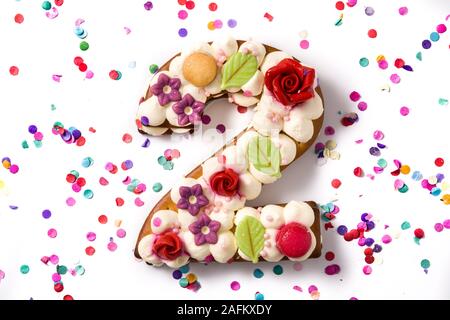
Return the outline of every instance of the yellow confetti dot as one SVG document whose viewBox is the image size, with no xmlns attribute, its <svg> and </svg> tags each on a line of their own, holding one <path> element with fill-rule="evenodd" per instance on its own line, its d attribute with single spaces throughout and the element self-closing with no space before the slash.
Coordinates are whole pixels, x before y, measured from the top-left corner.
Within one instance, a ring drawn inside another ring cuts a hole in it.
<svg viewBox="0 0 450 320">
<path fill-rule="evenodd" d="M 215 30 L 214 22 L 213 21 L 209 21 L 207 26 L 209 30 Z"/>
<path fill-rule="evenodd" d="M 189 273 L 186 277 L 187 281 L 188 279 L 189 284 L 191 284 L 197 281 L 197 276 L 195 274 L 191 273 Z"/>
<path fill-rule="evenodd" d="M 407 165 L 402 165 L 400 169 L 400 171 L 401 173 L 407 175 L 405 174 L 409 174 L 411 170 L 409 166 Z"/>
<path fill-rule="evenodd" d="M 115 222 L 116 223 L 114 223 L 117 228 L 121 226 L 122 222 L 122 220 L 120 219 L 116 219 Z"/>
<path fill-rule="evenodd" d="M 450 188 L 450 183 L 449 183 L 445 181 L 445 183 L 444 181 L 441 185 L 441 190 L 444 191 Z"/>
<path fill-rule="evenodd" d="M 376 59 L 377 62 L 379 62 L 383 60 L 385 60 L 385 56 L 383 55 L 378 55 Z"/>
<path fill-rule="evenodd" d="M 4 181 L 0 180 L 0 189 L 3 189 L 5 185 Z"/>
<path fill-rule="evenodd" d="M 444 196 L 443 194 L 442 201 L 443 201 L 445 205 L 450 205 L 450 194 L 445 194 Z"/>
</svg>

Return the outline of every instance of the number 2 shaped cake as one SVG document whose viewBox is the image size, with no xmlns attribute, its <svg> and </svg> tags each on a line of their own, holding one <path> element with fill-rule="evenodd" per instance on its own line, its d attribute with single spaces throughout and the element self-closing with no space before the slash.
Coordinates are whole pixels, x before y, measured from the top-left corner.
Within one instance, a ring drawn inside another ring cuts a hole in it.
<svg viewBox="0 0 450 320">
<path fill-rule="evenodd" d="M 249 126 L 207 160 L 200 164 L 166 194 L 150 212 L 140 232 L 135 249 L 135 256 L 154 266 L 166 265 L 173 268 L 178 268 L 192 261 L 207 263 L 213 262 L 226 263 L 241 261 L 267 261 L 274 262 L 286 259 L 297 261 L 320 256 L 321 246 L 319 211 L 315 202 L 292 201 L 279 205 L 271 204 L 256 208 L 246 206 L 246 201 L 258 198 L 264 184 L 272 183 L 281 178 L 281 172 L 308 149 L 317 137 L 322 126 L 324 108 L 314 69 L 306 66 L 285 52 L 253 40 L 239 41 L 228 37 L 213 42 L 196 44 L 167 61 L 154 76 L 139 105 L 136 122 L 139 132 L 155 136 L 191 132 L 201 123 L 204 110 L 210 101 L 227 96 L 231 103 L 244 107 L 255 107 L 255 112 Z"/>
</svg>

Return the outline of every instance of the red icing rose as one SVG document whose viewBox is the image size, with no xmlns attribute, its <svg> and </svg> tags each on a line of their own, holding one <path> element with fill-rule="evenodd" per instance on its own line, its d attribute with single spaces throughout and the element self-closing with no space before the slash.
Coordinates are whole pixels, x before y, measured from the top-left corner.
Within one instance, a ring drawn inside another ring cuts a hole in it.
<svg viewBox="0 0 450 320">
<path fill-rule="evenodd" d="M 308 231 L 306 227 L 298 223 L 293 222 L 283 226 L 278 232 L 276 236 L 276 244 L 281 253 L 288 257 L 295 258 L 301 257 L 306 254 L 309 250 L 311 246 L 312 242 L 311 235 Z"/>
<path fill-rule="evenodd" d="M 153 251 L 156 255 L 162 259 L 167 260 L 174 260 L 182 254 L 182 243 L 179 237 L 173 232 L 168 232 L 158 237 L 153 246 Z"/>
<path fill-rule="evenodd" d="M 315 77 L 315 70 L 304 66 L 300 63 L 293 59 L 284 59 L 277 65 L 268 70 L 265 75 L 265 85 L 278 101 L 285 106 L 294 106 L 307 100 L 314 96 L 313 85 Z"/>
<path fill-rule="evenodd" d="M 237 173 L 231 169 L 225 169 L 224 171 L 218 172 L 214 174 L 210 177 L 210 185 L 213 191 L 217 194 L 222 196 L 231 197 L 235 195 L 238 191 L 239 185 L 239 177 Z"/>
</svg>

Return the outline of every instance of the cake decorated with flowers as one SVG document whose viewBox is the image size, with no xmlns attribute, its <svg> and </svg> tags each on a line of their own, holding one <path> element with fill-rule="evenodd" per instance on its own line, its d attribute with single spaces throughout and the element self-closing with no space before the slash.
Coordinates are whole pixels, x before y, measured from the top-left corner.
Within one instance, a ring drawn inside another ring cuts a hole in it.
<svg viewBox="0 0 450 320">
<path fill-rule="evenodd" d="M 275 262 L 285 259 L 300 261 L 320 255 L 321 245 L 319 211 L 315 202 L 291 201 L 281 205 L 268 205 L 254 208 L 246 205 L 246 201 L 258 198 L 264 185 L 272 183 L 281 178 L 283 170 L 306 152 L 316 138 L 322 126 L 324 108 L 315 70 L 285 52 L 253 40 L 239 41 L 229 37 L 212 42 L 195 44 L 174 57 L 164 64 L 151 80 L 138 108 L 136 122 L 139 132 L 155 136 L 191 132 L 200 126 L 205 109 L 212 100 L 225 97 L 233 104 L 243 107 L 253 107 L 255 111 L 248 127 L 235 137 L 226 145 L 184 177 L 157 203 L 148 216 L 140 232 L 136 246 L 135 255 L 151 265 L 178 268 L 192 261 L 227 263 L 238 261 L 266 261 Z"/>
</svg>

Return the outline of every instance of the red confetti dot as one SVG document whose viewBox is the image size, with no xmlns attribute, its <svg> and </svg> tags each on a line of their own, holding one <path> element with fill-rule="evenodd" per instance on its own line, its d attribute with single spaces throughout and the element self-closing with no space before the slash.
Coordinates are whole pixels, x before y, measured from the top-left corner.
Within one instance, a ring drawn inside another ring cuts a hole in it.
<svg viewBox="0 0 450 320">
<path fill-rule="evenodd" d="M 377 36 L 377 31 L 374 29 L 370 29 L 368 32 L 368 36 L 371 38 L 376 38 Z"/>
<path fill-rule="evenodd" d="M 98 218 L 99 223 L 102 224 L 106 224 L 108 221 L 108 219 L 106 215 L 100 215 Z"/>
<path fill-rule="evenodd" d="M 54 290 L 57 292 L 62 292 L 64 289 L 64 287 L 62 283 L 60 282 L 56 283 L 54 285 Z"/>
<path fill-rule="evenodd" d="M 353 240 L 353 235 L 349 232 L 344 234 L 344 239 L 349 242 Z"/>
<path fill-rule="evenodd" d="M 336 2 L 335 6 L 337 10 L 344 10 L 345 6 L 344 2 L 340 1 Z"/>
<path fill-rule="evenodd" d="M 89 130 L 91 133 L 96 133 L 96 129 L 92 127 L 90 127 Z"/>
<path fill-rule="evenodd" d="M 186 0 L 178 0 L 178 4 L 181 5 L 185 5 L 186 4 Z"/>
<path fill-rule="evenodd" d="M 74 300 L 72 296 L 70 295 L 65 295 L 63 298 L 63 300 Z M 56 5 L 56 0 L 55 3 Z"/>
<path fill-rule="evenodd" d="M 374 259 L 373 255 L 369 255 L 365 257 L 365 261 L 367 264 L 371 264 L 373 263 L 375 259 Z"/>
<path fill-rule="evenodd" d="M 247 112 L 248 110 L 248 108 L 246 107 L 241 106 L 237 106 L 237 111 L 242 114 Z"/>
<path fill-rule="evenodd" d="M 111 70 L 109 73 L 109 77 L 113 80 L 117 80 L 119 77 L 119 73 L 115 70 Z"/>
<path fill-rule="evenodd" d="M 358 239 L 360 235 L 360 232 L 358 230 L 354 229 L 350 231 L 351 236 L 352 234 L 353 239 Z"/>
<path fill-rule="evenodd" d="M 94 255 L 95 251 L 95 248 L 91 247 L 93 246 L 90 246 L 86 247 L 85 251 L 88 256 L 90 256 Z"/>
<path fill-rule="evenodd" d="M 16 66 L 11 66 L 9 70 L 10 74 L 13 76 L 17 76 L 19 72 L 19 68 Z"/>
<path fill-rule="evenodd" d="M 85 144 L 86 140 L 82 135 L 81 137 L 77 139 L 76 144 L 78 146 L 83 146 Z"/>
<path fill-rule="evenodd" d="M 364 254 L 367 256 L 369 256 L 373 254 L 373 249 L 371 248 L 367 248 L 364 250 Z"/>
<path fill-rule="evenodd" d="M 85 72 L 87 69 L 88 68 L 86 64 L 85 63 L 81 63 L 79 66 L 79 70 L 82 72 Z"/>
<path fill-rule="evenodd" d="M 394 63 L 397 68 L 402 68 L 405 64 L 404 60 L 399 58 L 395 60 L 395 63 Z"/>
<path fill-rule="evenodd" d="M 414 232 L 415 238 L 416 236 L 419 240 L 420 239 L 424 238 L 425 234 L 423 230 L 424 229 L 418 228 L 417 229 L 416 228 Z"/>
<path fill-rule="evenodd" d="M 116 205 L 119 207 L 123 206 L 124 204 L 124 200 L 122 198 L 118 197 L 117 197 L 115 201 L 116 201 Z"/>
<path fill-rule="evenodd" d="M 336 189 L 338 189 L 341 185 L 342 184 L 340 180 L 338 179 L 333 179 L 331 183 L 332 187 Z"/>
<path fill-rule="evenodd" d="M 435 164 L 437 167 L 441 167 L 443 166 L 445 162 L 444 159 L 439 157 L 440 158 L 436 158 L 435 160 Z"/>
<path fill-rule="evenodd" d="M 185 3 L 187 9 L 190 10 L 194 9 L 195 7 L 195 2 L 193 1 L 186 1 L 186 5 Z"/>
<path fill-rule="evenodd" d="M 362 168 L 358 167 L 356 167 L 353 172 L 356 177 L 362 177 L 364 176 L 364 172 Z"/>
<path fill-rule="evenodd" d="M 218 7 L 219 6 L 215 3 L 214 2 L 210 3 L 208 7 L 210 11 L 216 11 Z"/>
<path fill-rule="evenodd" d="M 77 57 L 74 58 L 74 63 L 76 66 L 80 66 L 84 61 L 82 57 L 77 56 Z"/>
<path fill-rule="evenodd" d="M 76 180 L 76 184 L 81 187 L 85 186 L 86 185 L 86 181 L 85 178 L 81 177 L 80 177 Z"/>
<path fill-rule="evenodd" d="M 123 142 L 127 143 L 131 143 L 133 139 L 131 135 L 127 133 L 125 133 L 122 138 Z"/>
<path fill-rule="evenodd" d="M 266 12 L 264 15 L 264 18 L 268 19 L 270 22 L 273 21 L 273 16 L 270 14 Z"/>
<path fill-rule="evenodd" d="M 70 183 L 74 183 L 77 179 L 75 175 L 71 174 L 67 174 L 66 179 L 67 182 Z"/>
<path fill-rule="evenodd" d="M 54 2 L 56 6 L 62 6 L 64 4 L 64 0 L 55 0 Z"/>
<path fill-rule="evenodd" d="M 19 14 L 16 14 L 14 18 L 15 22 L 19 24 L 23 23 L 24 19 L 24 16 L 22 14 L 18 13 Z"/>
<path fill-rule="evenodd" d="M 327 253 L 326 251 L 325 258 L 328 261 L 330 261 L 334 260 L 335 256 L 335 254 L 333 252 L 329 251 Z"/>
</svg>

